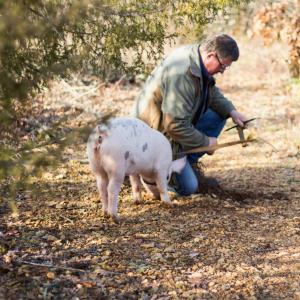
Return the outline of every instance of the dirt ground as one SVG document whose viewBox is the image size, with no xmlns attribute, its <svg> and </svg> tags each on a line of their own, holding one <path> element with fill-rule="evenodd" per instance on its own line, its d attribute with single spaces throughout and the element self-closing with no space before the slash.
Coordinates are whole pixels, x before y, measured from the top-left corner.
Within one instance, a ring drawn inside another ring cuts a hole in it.
<svg viewBox="0 0 300 300">
<path fill-rule="evenodd" d="M 58 169 L 47 172 L 38 178 L 31 178 L 38 192 L 19 192 L 17 202 L 19 216 L 12 216 L 7 205 L 0 204 L 0 299 L 222 299 L 300 299 L 300 187 L 300 134 L 300 85 L 290 81 L 285 61 L 287 52 L 283 44 L 277 44 L 265 49 L 259 40 L 240 40 L 241 58 L 224 74 L 217 77 L 217 83 L 227 97 L 233 100 L 236 106 L 250 118 L 258 117 L 247 133 L 264 140 L 244 148 L 239 146 L 219 150 L 212 156 L 203 157 L 202 161 L 206 168 L 206 175 L 215 177 L 220 181 L 221 189 L 186 197 L 173 197 L 174 207 L 170 209 L 163 208 L 160 201 L 147 198 L 141 205 L 132 205 L 128 180 L 123 186 L 120 196 L 119 212 L 122 219 L 121 224 L 114 224 L 103 217 L 94 179 L 87 164 L 84 144 L 66 150 Z M 107 109 L 115 109 L 118 115 L 128 115 L 140 86 L 120 82 L 105 86 L 97 81 L 84 82 L 74 79 L 73 81 L 54 83 L 51 90 L 36 99 L 40 106 L 39 115 L 35 116 L 39 126 L 51 126 L 51 122 L 63 116 L 67 116 L 66 129 L 83 125 Z M 235 132 L 222 132 L 219 142 L 227 142 L 239 138 Z"/>
</svg>

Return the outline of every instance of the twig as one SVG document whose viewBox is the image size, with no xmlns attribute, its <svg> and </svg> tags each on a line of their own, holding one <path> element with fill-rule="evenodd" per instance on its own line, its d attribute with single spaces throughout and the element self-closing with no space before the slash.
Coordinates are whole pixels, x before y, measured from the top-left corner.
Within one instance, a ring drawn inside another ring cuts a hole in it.
<svg viewBox="0 0 300 300">
<path fill-rule="evenodd" d="M 278 152 L 278 149 L 273 145 L 264 139 L 260 137 L 257 138 L 257 139 L 267 144 L 273 148 L 274 151 L 275 149 L 275 152 Z"/>
<path fill-rule="evenodd" d="M 94 87 L 83 93 L 74 98 L 73 100 L 76 101 L 83 97 L 84 96 L 91 94 L 92 95 L 96 96 L 97 94 L 95 93 L 99 87 L 101 85 L 96 85 L 98 86 Z"/>
<path fill-rule="evenodd" d="M 72 88 L 65 80 L 61 80 L 61 84 L 67 89 L 67 93 L 68 91 L 71 95 L 72 93 L 72 96 L 77 97 L 78 95 L 78 94 L 75 89 L 75 92 L 73 88 L 72 90 Z"/>
<path fill-rule="evenodd" d="M 65 138 L 61 138 L 63 139 L 57 139 L 50 141 L 45 142 L 28 149 L 21 148 L 17 150 L 15 156 L 16 154 L 16 158 L 21 158 L 19 157 L 20 153 L 34 150 L 35 149 L 41 148 L 46 146 L 50 146 L 54 144 L 57 144 L 63 141 L 64 141 Z"/>
<path fill-rule="evenodd" d="M 87 272 L 81 269 L 72 268 L 70 267 L 58 266 L 46 264 L 36 263 L 20 260 L 19 260 L 16 262 L 23 264 L 39 267 L 44 267 L 58 269 L 67 270 L 71 271 L 78 272 L 86 273 Z"/>
<path fill-rule="evenodd" d="M 123 82 L 126 77 L 124 74 L 114 85 L 112 90 L 116 90 Z"/>
<path fill-rule="evenodd" d="M 62 218 L 72 223 L 73 225 L 74 223 L 74 221 L 69 218 L 65 217 L 66 216 L 61 215 Z"/>
<path fill-rule="evenodd" d="M 235 145 L 248 143 L 252 142 L 256 142 L 256 139 L 248 139 L 250 140 L 241 141 L 237 141 L 229 142 L 221 144 L 219 144 L 211 146 L 207 146 L 194 148 L 190 150 L 183 152 L 186 153 L 194 153 L 203 152 L 214 151 L 221 148 L 228 147 Z"/>
</svg>

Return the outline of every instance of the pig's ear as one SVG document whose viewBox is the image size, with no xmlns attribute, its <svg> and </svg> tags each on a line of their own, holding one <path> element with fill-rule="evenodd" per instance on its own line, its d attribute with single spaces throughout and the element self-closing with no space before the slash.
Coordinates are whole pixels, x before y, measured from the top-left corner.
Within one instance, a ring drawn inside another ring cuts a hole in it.
<svg viewBox="0 0 300 300">
<path fill-rule="evenodd" d="M 173 172 L 180 173 L 182 171 L 186 164 L 187 160 L 186 156 L 182 157 L 182 158 L 172 161 L 172 167 L 171 165 L 172 171 Z"/>
</svg>

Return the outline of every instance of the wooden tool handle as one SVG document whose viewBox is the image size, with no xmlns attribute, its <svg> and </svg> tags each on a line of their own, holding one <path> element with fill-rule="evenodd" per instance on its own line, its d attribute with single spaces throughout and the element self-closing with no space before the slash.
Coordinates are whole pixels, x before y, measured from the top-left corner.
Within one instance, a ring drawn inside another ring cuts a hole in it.
<svg viewBox="0 0 300 300">
<path fill-rule="evenodd" d="M 214 151 L 218 149 L 228 147 L 239 144 L 244 144 L 249 142 L 253 142 L 257 140 L 255 139 L 248 139 L 250 140 L 240 141 L 236 141 L 224 143 L 219 144 L 212 146 L 207 146 L 194 148 L 190 150 L 184 152 L 187 153 L 194 153 L 207 152 Z"/>
</svg>

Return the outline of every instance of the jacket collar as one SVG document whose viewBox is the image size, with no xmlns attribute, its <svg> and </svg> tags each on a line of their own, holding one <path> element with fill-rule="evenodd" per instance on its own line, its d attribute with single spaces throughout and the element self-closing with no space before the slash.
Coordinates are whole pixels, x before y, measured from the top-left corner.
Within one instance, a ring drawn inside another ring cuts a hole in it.
<svg viewBox="0 0 300 300">
<path fill-rule="evenodd" d="M 192 49 L 190 57 L 190 70 L 192 74 L 200 79 L 201 86 L 202 88 L 203 76 L 201 66 L 201 62 L 200 45 L 198 44 L 196 44 L 192 46 Z M 207 73 L 208 82 L 214 84 L 215 84 L 215 80 L 213 76 L 212 76 Z M 202 62 L 202 67 L 205 68 L 203 64 Z"/>
<path fill-rule="evenodd" d="M 202 74 L 200 64 L 200 52 L 199 50 L 200 46 L 199 44 L 195 44 L 194 46 L 193 44 L 192 50 L 190 56 L 190 70 L 193 75 L 202 79 Z"/>
</svg>

